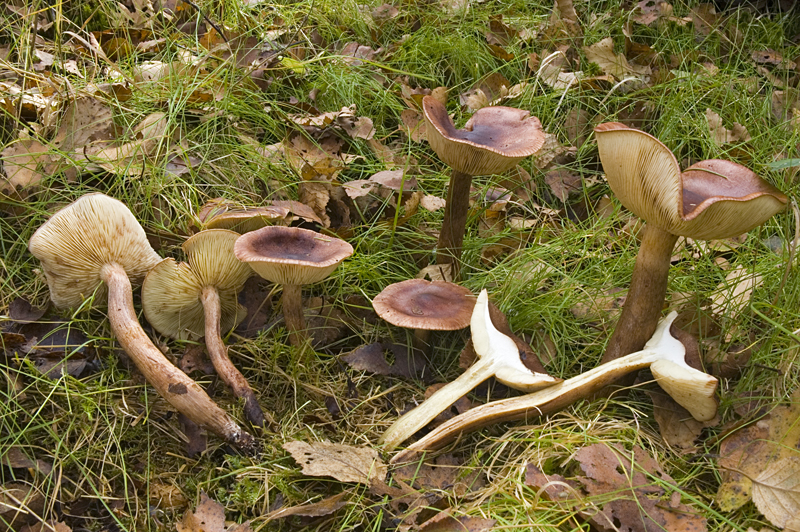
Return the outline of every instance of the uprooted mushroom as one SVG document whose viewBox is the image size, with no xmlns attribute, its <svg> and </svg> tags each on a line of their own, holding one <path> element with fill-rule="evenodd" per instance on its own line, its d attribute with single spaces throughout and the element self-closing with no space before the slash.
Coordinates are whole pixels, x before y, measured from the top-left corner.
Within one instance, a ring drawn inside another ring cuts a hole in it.
<svg viewBox="0 0 800 532">
<path fill-rule="evenodd" d="M 470 324 L 473 347 L 479 359 L 458 378 L 438 390 L 420 405 L 397 420 L 381 437 L 381 443 L 386 450 L 391 450 L 404 441 L 476 386 L 491 377 L 512 388 L 527 392 L 554 385 L 562 380 L 546 374 L 531 371 L 521 362 L 519 349 L 513 339 L 497 330 L 490 318 L 487 290 L 483 290 L 475 303 Z"/>
<path fill-rule="evenodd" d="M 197 383 L 172 364 L 147 336 L 138 321 L 134 310 L 131 281 L 138 283 L 161 259 L 149 244 L 144 231 L 128 208 L 119 201 L 99 193 L 85 195 L 56 213 L 34 233 L 29 243 L 30 252 L 41 261 L 53 303 L 60 308 L 76 307 L 93 294 L 98 298 L 103 297 L 107 288 L 109 322 L 117 340 L 150 384 L 176 409 L 197 424 L 219 435 L 245 452 L 256 451 L 255 439 L 213 401 Z"/>
<path fill-rule="evenodd" d="M 670 330 L 678 313 L 672 312 L 659 323 L 654 334 L 642 350 L 599 366 L 582 374 L 541 390 L 525 395 L 487 403 L 472 409 L 447 421 L 394 457 L 392 461 L 396 463 L 408 460 L 418 452 L 437 449 L 452 441 L 460 435 L 496 423 L 532 418 L 555 412 L 581 399 L 586 398 L 622 376 L 649 366 L 658 384 L 698 421 L 710 420 L 715 416 L 718 406 L 715 395 L 717 379 L 688 365 L 685 359 L 686 349 Z"/>
</svg>

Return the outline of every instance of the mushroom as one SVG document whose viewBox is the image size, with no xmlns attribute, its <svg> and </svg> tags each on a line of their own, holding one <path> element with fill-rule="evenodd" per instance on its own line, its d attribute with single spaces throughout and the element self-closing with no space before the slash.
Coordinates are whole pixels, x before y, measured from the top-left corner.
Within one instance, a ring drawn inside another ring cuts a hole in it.
<svg viewBox="0 0 800 532">
<path fill-rule="evenodd" d="M 491 377 L 510 387 L 527 392 L 554 385 L 562 380 L 545 374 L 532 372 L 521 361 L 516 343 L 509 337 L 498 331 L 490 319 L 487 290 L 483 289 L 475 304 L 470 323 L 471 333 L 474 349 L 479 359 L 454 381 L 439 389 L 424 402 L 397 420 L 382 436 L 380 442 L 386 450 L 391 450 L 404 441 L 480 383 Z"/>
<path fill-rule="evenodd" d="M 530 116 L 528 111 L 501 106 L 482 107 L 468 120 L 463 129 L 456 129 L 443 104 L 434 97 L 425 96 L 421 102 L 426 122 L 428 139 L 431 147 L 442 161 L 451 167 L 452 171 L 447 196 L 443 223 L 438 241 L 437 264 L 452 263 L 453 279 L 459 278 L 457 274 L 469 208 L 469 195 L 472 176 L 498 174 L 511 169 L 521 160 L 539 150 L 543 146 L 545 135 L 538 118 Z"/>
<path fill-rule="evenodd" d="M 719 160 L 703 160 L 681 172 L 676 158 L 664 144 L 645 132 L 612 122 L 598 125 L 595 129 L 600 157 L 609 184 L 623 205 L 646 222 L 629 290 L 621 315 L 602 360 L 607 362 L 641 349 L 656 328 L 666 293 L 671 254 L 678 236 L 700 239 L 721 239 L 739 235 L 761 224 L 784 208 L 789 199 L 746 167 L 729 161 Z"/>
<path fill-rule="evenodd" d="M 29 251 L 41 261 L 53 303 L 60 308 L 75 307 L 93 293 L 102 296 L 108 289 L 108 314 L 111 328 L 123 348 L 155 390 L 180 412 L 194 422 L 221 436 L 227 441 L 247 452 L 255 452 L 255 440 L 215 403 L 197 383 L 173 365 L 146 335 L 138 321 L 133 306 L 131 281 L 138 283 L 161 259 L 150 246 L 144 231 L 124 204 L 103 194 L 95 193 L 86 195 L 56 213 L 34 233 L 29 242 Z"/>
<path fill-rule="evenodd" d="M 283 286 L 283 297 L 282 301 L 284 320 L 293 346 L 301 346 L 307 338 L 305 322 L 303 312 L 301 286 L 321 281 L 329 276 L 341 261 L 353 254 L 353 247 L 343 240 L 323 235 L 314 231 L 294 227 L 276 226 L 269 226 L 247 233 L 238 238 L 234 247 L 234 253 L 240 261 L 248 263 L 253 270 L 263 278 Z"/>
<path fill-rule="evenodd" d="M 255 394 L 246 379 L 230 360 L 220 332 L 232 330 L 246 315 L 246 310 L 237 303 L 237 295 L 253 271 L 248 265 L 239 261 L 233 253 L 234 243 L 240 235 L 235 232 L 222 229 L 210 229 L 199 232 L 185 241 L 182 247 L 189 263 L 177 263 L 172 259 L 166 259 L 157 264 L 147 275 L 142 286 L 142 304 L 145 316 L 150 324 L 159 332 L 172 338 L 185 340 L 204 336 L 209 356 L 216 371 L 237 397 L 244 399 L 244 410 L 246 418 L 256 426 L 264 427 L 265 417 Z"/>
<path fill-rule="evenodd" d="M 624 375 L 649 366 L 660 386 L 668 393 L 698 421 L 708 421 L 716 415 L 717 403 L 714 395 L 717 383 L 717 379 L 688 365 L 685 360 L 686 349 L 670 330 L 677 315 L 674 311 L 659 323 L 654 334 L 642 350 L 599 366 L 589 371 L 550 387 L 530 394 L 492 402 L 474 408 L 447 421 L 413 444 L 393 458 L 394 463 L 406 461 L 418 452 L 440 448 L 464 433 L 476 430 L 490 424 L 531 418 L 555 412 L 579 400 L 587 397 Z"/>
<path fill-rule="evenodd" d="M 415 333 L 415 346 L 426 352 L 429 333 L 433 330 L 450 331 L 463 329 L 469 325 L 475 303 L 470 290 L 457 284 L 443 281 L 429 281 L 422 279 L 411 279 L 389 285 L 373 299 L 373 308 L 379 317 L 396 326 L 413 329 Z"/>
</svg>

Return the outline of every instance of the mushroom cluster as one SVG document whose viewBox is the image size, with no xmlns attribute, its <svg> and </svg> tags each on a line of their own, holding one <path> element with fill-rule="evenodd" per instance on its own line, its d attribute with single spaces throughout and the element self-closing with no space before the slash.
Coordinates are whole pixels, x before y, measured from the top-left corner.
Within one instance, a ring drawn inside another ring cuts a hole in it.
<svg viewBox="0 0 800 532">
<path fill-rule="evenodd" d="M 168 360 L 142 329 L 133 306 L 133 284 L 142 283 L 142 306 L 148 322 L 160 333 L 175 339 L 196 339 L 204 337 L 209 356 L 218 374 L 244 402 L 244 415 L 254 426 L 265 426 L 265 415 L 250 384 L 229 358 L 222 334 L 234 328 L 246 315 L 245 309 L 238 304 L 237 295 L 254 270 L 284 286 L 284 313 L 293 343 L 299 345 L 305 336 L 299 286 L 317 282 L 328 276 L 354 250 L 346 242 L 304 229 L 272 226 L 244 235 L 225 229 L 205 229 L 186 240 L 182 246 L 189 262 L 181 264 L 170 258 L 163 259 L 151 248 L 144 231 L 128 208 L 119 201 L 99 193 L 85 195 L 55 214 L 35 232 L 29 243 L 29 250 L 41 262 L 53 302 L 57 308 L 77 307 L 90 297 L 99 300 L 107 296 L 109 322 L 114 335 L 145 378 L 175 409 L 193 422 L 215 433 L 244 452 L 257 451 L 256 439 L 210 398 L 197 383 Z M 221 221 L 261 227 L 273 211 L 253 208 L 246 216 L 238 216 Z"/>
</svg>

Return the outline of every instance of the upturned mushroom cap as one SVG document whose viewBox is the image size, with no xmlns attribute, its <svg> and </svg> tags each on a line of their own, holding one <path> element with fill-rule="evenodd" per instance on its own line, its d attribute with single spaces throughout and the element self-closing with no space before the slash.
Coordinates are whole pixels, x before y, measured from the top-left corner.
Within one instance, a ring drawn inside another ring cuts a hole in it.
<svg viewBox="0 0 800 532">
<path fill-rule="evenodd" d="M 166 259 L 155 266 L 148 274 L 142 286 L 142 304 L 145 316 L 150 324 L 163 335 L 178 339 L 200 338 L 205 334 L 205 319 L 201 295 L 204 287 L 215 286 L 220 298 L 221 310 L 220 330 L 226 332 L 236 326 L 246 316 L 246 311 L 237 301 L 237 295 L 245 282 L 253 273 L 251 268 L 237 259 L 233 252 L 235 241 L 240 235 L 232 231 L 220 229 L 209 229 L 198 233 L 187 240 L 182 247 L 187 256 L 188 263 L 177 263 L 172 259 Z"/>
<path fill-rule="evenodd" d="M 237 239 L 234 248 L 234 253 L 239 260 L 249 264 L 251 268 L 263 278 L 276 283 L 286 285 L 302 285 L 311 284 L 324 280 L 334 271 L 338 264 L 353 253 L 353 247 L 343 240 L 318 233 L 314 231 L 294 227 L 268 226 L 261 229 L 244 234 Z"/>
<path fill-rule="evenodd" d="M 545 136 L 540 121 L 527 111 L 501 106 L 493 106 L 481 108 L 468 120 L 463 129 L 456 129 L 448 114 L 445 106 L 435 98 L 427 96 L 421 101 L 427 127 L 427 134 L 430 145 L 444 163 L 456 170 L 472 176 L 496 174 L 501 173 L 513 167 L 522 159 L 533 154 L 543 146 Z"/>
<path fill-rule="evenodd" d="M 87 297 L 98 291 L 98 301 L 105 301 L 106 288 L 100 277 L 100 272 L 103 266 L 110 263 L 116 263 L 123 267 L 133 284 L 138 284 L 152 267 L 163 259 L 150 246 L 144 231 L 132 213 L 122 202 L 100 193 L 94 193 L 85 195 L 56 213 L 34 233 L 29 242 L 29 251 L 41 261 L 53 303 L 58 308 L 76 307 Z"/>
<path fill-rule="evenodd" d="M 611 122 L 598 125 L 595 129 L 600 157 L 610 186 L 623 205 L 641 218 L 672 234 L 699 239 L 721 239 L 739 235 L 761 224 L 784 208 L 788 201 L 786 196 L 744 166 L 725 160 L 705 160 L 691 166 L 682 173 L 674 155 L 663 143 L 645 132 L 617 123 Z"/>
<path fill-rule="evenodd" d="M 273 225 L 282 221 L 289 215 L 290 211 L 286 208 L 270 206 L 241 210 L 230 210 L 216 214 L 206 221 L 204 227 L 207 229 L 228 229 L 236 232 L 240 234 L 256 230 L 269 225 Z"/>
<path fill-rule="evenodd" d="M 406 328 L 428 330 L 460 330 L 469 325 L 475 303 L 475 299 L 470 290 L 454 283 L 439 281 L 429 281 L 422 279 L 412 279 L 389 285 L 373 299 L 373 306 L 379 317 L 394 325 Z"/>
</svg>

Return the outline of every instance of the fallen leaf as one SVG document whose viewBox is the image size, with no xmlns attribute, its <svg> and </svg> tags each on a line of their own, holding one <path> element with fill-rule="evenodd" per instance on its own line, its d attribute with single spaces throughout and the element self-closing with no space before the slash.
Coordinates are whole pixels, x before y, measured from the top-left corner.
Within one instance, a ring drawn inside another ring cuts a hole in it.
<svg viewBox="0 0 800 532">
<path fill-rule="evenodd" d="M 717 425 L 719 418 L 706 422 L 695 421 L 687 410 L 675 402 L 670 396 L 659 389 L 647 391 L 654 405 L 654 417 L 659 426 L 662 437 L 667 444 L 678 449 L 683 453 L 691 453 L 696 451 L 697 447 L 695 443 L 704 428 Z"/>
<path fill-rule="evenodd" d="M 420 490 L 432 490 L 445 491 L 457 497 L 464 497 L 467 493 L 475 491 L 483 487 L 485 483 L 483 471 L 478 467 L 465 467 L 464 463 L 451 454 L 445 454 L 436 457 L 432 462 L 429 460 L 421 464 L 413 463 L 402 466 L 393 471 L 393 478 L 398 479 Z"/>
<path fill-rule="evenodd" d="M 446 206 L 446 201 L 445 199 L 430 195 L 424 195 L 420 202 L 420 206 L 426 210 L 432 212 L 434 212 L 443 208 Z"/>
<path fill-rule="evenodd" d="M 724 127 L 722 119 L 719 115 L 707 107 L 705 115 L 710 131 L 712 140 L 718 147 L 722 147 L 724 144 L 728 144 L 740 142 L 746 142 L 752 139 L 746 127 L 734 122 L 733 129 L 729 130 Z"/>
<path fill-rule="evenodd" d="M 654 0 L 644 0 L 637 3 L 637 10 L 631 19 L 635 22 L 645 25 L 649 25 L 663 18 L 667 18 L 673 16 L 673 6 L 667 2 Z"/>
<path fill-rule="evenodd" d="M 387 467 L 380 459 L 376 450 L 368 447 L 356 447 L 342 444 L 323 442 L 316 442 L 310 443 L 298 441 L 284 443 L 283 447 L 302 467 L 302 473 L 311 476 L 329 476 L 342 482 L 351 482 L 369 485 L 374 481 L 382 482 L 385 478 L 387 473 Z"/>
<path fill-rule="evenodd" d="M 354 369 L 360 371 L 367 371 L 378 375 L 395 376 L 411 379 L 422 379 L 426 374 L 427 367 L 424 356 L 414 350 L 408 350 L 403 346 L 396 344 L 387 344 L 378 342 L 362 346 L 343 356 L 343 360 Z M 394 360 L 391 364 L 386 360 L 386 351 L 390 351 Z"/>
<path fill-rule="evenodd" d="M 447 510 L 438 513 L 435 517 L 434 517 L 422 523 L 419 527 L 419 532 L 481 532 L 493 530 L 497 522 L 495 519 L 490 519 L 466 516 L 455 517 Z"/>
<path fill-rule="evenodd" d="M 317 517 L 326 516 L 334 513 L 346 505 L 347 503 L 345 499 L 350 493 L 348 490 L 335 495 L 331 496 L 314 503 L 303 504 L 295 506 L 277 509 L 264 516 L 264 521 L 267 522 L 276 519 L 281 519 L 293 516 L 312 517 Z"/>
<path fill-rule="evenodd" d="M 14 446 L 10 446 L 0 458 L 0 463 L 11 468 L 15 468 L 28 469 L 39 472 L 45 475 L 49 475 L 52 470 L 52 465 L 48 462 L 38 459 L 31 459 L 20 447 Z"/>
<path fill-rule="evenodd" d="M 203 492 L 201 492 L 201 500 L 194 512 L 187 510 L 181 521 L 176 523 L 176 528 L 177 532 L 253 532 L 248 522 L 232 525 L 226 528 L 225 521 L 225 509 L 221 504 L 211 499 Z"/>
<path fill-rule="evenodd" d="M 741 314 L 749 304 L 754 289 L 760 285 L 763 279 L 761 275 L 747 270 L 744 266 L 739 265 L 728 272 L 724 281 L 718 285 L 711 297 L 710 309 L 713 314 L 721 318 L 724 324 L 737 321 Z M 736 330 L 728 330 L 725 341 L 730 342 L 736 334 Z"/>
<path fill-rule="evenodd" d="M 569 196 L 581 192 L 582 179 L 580 175 L 565 169 L 550 170 L 545 175 L 545 181 L 552 191 L 555 197 L 559 199 L 562 203 L 566 203 Z"/>
<path fill-rule="evenodd" d="M 561 41 L 581 40 L 583 33 L 581 25 L 572 0 L 555 0 L 551 14 L 547 24 L 542 34 L 542 39 Z"/>
<path fill-rule="evenodd" d="M 796 526 L 796 522 L 792 523 L 800 513 L 800 455 L 797 450 L 800 440 L 800 425 L 796 422 L 800 414 L 800 394 L 795 392 L 790 405 L 776 407 L 760 420 L 734 432 L 720 444 L 718 465 L 722 470 L 722 481 L 715 499 L 718 507 L 723 511 L 728 512 L 738 509 L 752 498 L 758 508 L 773 525 L 781 527 Z"/>
<path fill-rule="evenodd" d="M 614 499 L 601 505 L 601 512 L 586 516 L 589 522 L 599 530 L 611 532 L 626 531 L 634 532 L 665 529 L 670 532 L 706 531 L 706 519 L 686 504 L 662 501 L 667 496 L 664 485 L 678 488 L 675 482 L 648 453 L 639 447 L 634 447 L 632 453 L 623 449 L 617 444 L 610 446 L 599 442 L 582 448 L 573 455 L 586 477 L 577 477 L 584 490 L 590 496 L 614 494 Z M 651 481 L 648 477 L 658 478 L 658 482 Z"/>
<path fill-rule="evenodd" d="M 630 63 L 623 54 L 618 54 L 614 52 L 614 42 L 612 37 L 608 37 L 592 45 L 584 47 L 583 50 L 588 60 L 599 65 L 604 72 L 620 80 L 630 76 L 642 77 L 651 75 L 652 71 L 650 67 L 645 65 L 637 65 Z"/>
<path fill-rule="evenodd" d="M 433 281 L 443 281 L 452 282 L 452 268 L 450 264 L 432 264 L 423 268 L 416 274 L 415 278 L 426 279 Z"/>
</svg>

